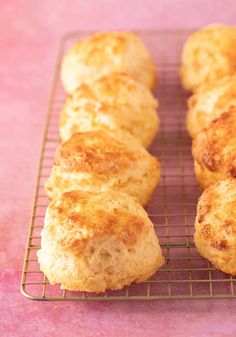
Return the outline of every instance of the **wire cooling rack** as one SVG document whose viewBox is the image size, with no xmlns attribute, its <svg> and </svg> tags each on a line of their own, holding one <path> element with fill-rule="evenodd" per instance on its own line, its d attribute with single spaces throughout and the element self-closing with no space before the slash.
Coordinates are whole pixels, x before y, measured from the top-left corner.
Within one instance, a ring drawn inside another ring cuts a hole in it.
<svg viewBox="0 0 236 337">
<path fill-rule="evenodd" d="M 69 34 L 62 40 L 55 71 L 40 159 L 31 219 L 22 275 L 21 290 L 26 297 L 37 300 L 122 300 L 196 298 L 230 298 L 235 297 L 235 278 L 214 269 L 208 261 L 199 256 L 193 242 L 194 223 L 197 199 L 201 192 L 195 182 L 191 152 L 191 141 L 186 132 L 185 127 L 186 100 L 187 96 L 180 86 L 178 72 L 181 52 L 184 42 L 191 31 L 149 31 L 147 32 L 138 32 L 144 42 L 150 50 L 158 67 L 158 86 L 155 93 L 160 103 L 159 113 L 161 120 L 161 126 L 160 131 L 151 149 L 152 154 L 157 156 L 162 161 L 161 181 L 147 209 L 149 215 L 155 226 L 166 260 L 165 264 L 150 280 L 138 285 L 134 284 L 119 291 L 108 291 L 104 294 L 96 294 L 66 291 L 61 289 L 57 286 L 51 286 L 47 279 L 39 269 L 36 252 L 40 247 L 40 234 L 48 201 L 44 193 L 44 183 L 50 172 L 54 159 L 55 150 L 59 143 L 58 124 L 59 116 L 65 96 L 60 80 L 59 70 L 63 55 L 70 45 L 92 32 L 74 32 Z"/>
</svg>

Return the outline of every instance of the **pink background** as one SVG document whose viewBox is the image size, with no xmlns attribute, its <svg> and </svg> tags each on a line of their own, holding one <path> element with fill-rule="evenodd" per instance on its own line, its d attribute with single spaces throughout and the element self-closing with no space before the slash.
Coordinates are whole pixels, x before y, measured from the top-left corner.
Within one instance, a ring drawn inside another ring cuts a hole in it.
<svg viewBox="0 0 236 337">
<path fill-rule="evenodd" d="M 193 301 L 129 302 L 110 303 L 32 302 L 23 297 L 19 291 L 20 275 L 32 200 L 34 181 L 39 154 L 43 123 L 47 107 L 47 100 L 59 41 L 62 35 L 71 30 L 112 29 L 183 28 L 198 27 L 212 22 L 235 23 L 236 0 L 184 0 L 180 1 L 162 0 L 96 0 L 92 1 L 44 0 L 7 1 L 0 0 L 0 145 L 1 160 L 0 173 L 0 203 L 1 207 L 0 220 L 0 336 L 32 336 L 37 337 L 84 336 L 157 336 L 162 337 L 189 336 L 236 337 L 236 301 L 232 300 Z"/>
</svg>

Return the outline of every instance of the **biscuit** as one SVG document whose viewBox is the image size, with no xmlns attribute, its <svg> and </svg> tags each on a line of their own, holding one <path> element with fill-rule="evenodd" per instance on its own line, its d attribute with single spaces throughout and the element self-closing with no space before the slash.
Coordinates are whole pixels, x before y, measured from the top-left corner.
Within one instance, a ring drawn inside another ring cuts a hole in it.
<svg viewBox="0 0 236 337">
<path fill-rule="evenodd" d="M 60 284 L 62 289 L 75 290 L 73 291 L 103 292 L 108 289 L 117 290 L 134 282 L 139 283 L 148 279 L 163 265 L 164 261 L 159 243 L 153 225 L 144 209 L 139 204 L 136 199 L 124 193 L 112 191 L 97 194 L 93 193 L 77 191 L 72 191 L 64 194 L 59 198 L 52 201 L 47 209 L 44 226 L 41 236 L 41 248 L 37 253 L 41 271 L 45 273 L 51 284 Z"/>
<path fill-rule="evenodd" d="M 226 111 L 236 110 L 236 75 L 232 76 L 227 76 L 211 84 L 203 85 L 199 91 L 190 97 L 188 101 L 188 106 L 187 119 L 186 123 L 188 132 L 192 138 L 196 137 L 196 136 L 201 129 L 208 125 L 210 121 L 211 121 L 217 117 L 222 113 Z"/>
<path fill-rule="evenodd" d="M 193 141 L 192 152 L 195 162 L 195 172 L 197 180 L 202 188 L 206 188 L 215 182 L 221 180 L 228 178 L 236 178 L 236 110 L 231 112 L 226 112 L 222 114 L 217 118 L 211 122 L 208 126 L 198 133 L 197 137 Z"/>
<path fill-rule="evenodd" d="M 185 44 L 182 55 L 182 63 L 180 73 L 182 84 L 186 90 L 195 91 L 203 84 L 214 81 L 226 76 L 235 74 L 236 70 L 236 28 L 233 26 L 228 26 L 219 24 L 215 24 L 206 27 L 196 32 L 190 36 Z"/>
<path fill-rule="evenodd" d="M 212 185 L 207 189 L 203 193 L 199 200 L 197 208 L 197 215 L 195 225 L 195 234 L 194 236 L 195 244 L 200 254 L 207 259 L 218 269 L 229 274 L 236 275 L 236 179 L 227 179 L 218 182 Z"/>
<path fill-rule="evenodd" d="M 90 131 L 99 129 L 106 130 L 112 130 L 121 129 L 136 137 L 146 148 L 150 145 L 156 134 L 159 124 L 159 120 L 156 110 L 158 105 L 157 101 L 148 89 L 141 84 L 125 74 L 114 73 L 94 81 L 89 84 L 82 84 L 73 94 L 68 96 L 61 114 L 59 126 L 60 130 L 60 134 L 63 141 L 68 140 L 74 132 Z"/>
<path fill-rule="evenodd" d="M 66 142 L 61 145 L 57 150 L 55 163 L 45 186 L 46 193 L 50 199 L 57 197 L 63 193 L 68 191 L 77 189 L 94 192 L 101 192 L 111 190 L 118 190 L 129 194 L 136 197 L 142 205 L 146 205 L 150 198 L 160 178 L 160 165 L 157 159 L 149 154 L 143 147 L 130 136 L 121 141 L 119 135 L 112 135 L 99 130 L 95 131 L 75 134 Z"/>
<path fill-rule="evenodd" d="M 61 72 L 61 79 L 66 92 L 71 93 L 82 83 L 92 81 L 109 74 L 113 72 L 122 72 L 126 73 L 147 87 L 153 90 L 156 80 L 156 68 L 147 49 L 139 37 L 135 33 L 127 32 L 104 32 L 95 34 L 87 38 L 72 46 L 65 55 L 62 63 Z"/>
</svg>

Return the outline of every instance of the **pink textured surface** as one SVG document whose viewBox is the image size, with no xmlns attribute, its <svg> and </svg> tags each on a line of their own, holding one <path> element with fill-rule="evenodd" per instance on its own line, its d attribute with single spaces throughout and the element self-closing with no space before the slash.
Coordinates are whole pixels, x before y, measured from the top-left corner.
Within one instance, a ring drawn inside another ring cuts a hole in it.
<svg viewBox="0 0 236 337">
<path fill-rule="evenodd" d="M 208 23 L 218 21 L 228 23 L 235 23 L 235 1 L 209 1 L 204 0 L 188 1 L 158 1 L 154 0 L 118 1 L 101 0 L 93 1 L 45 1 L 4 1 L 0 2 L 0 83 L 1 87 L 0 94 L 1 109 L 0 116 L 0 132 L 1 136 L 0 149 L 2 156 L 0 175 L 1 188 L 0 195 L 1 212 L 0 217 L 0 248 L 0 336 L 33 336 L 37 337 L 70 336 L 161 336 L 193 336 L 232 337 L 236 335 L 236 304 L 235 300 L 205 301 L 144 302 L 100 303 L 46 303 L 32 302 L 22 297 L 19 291 L 20 273 L 22 263 L 31 204 L 42 130 L 47 104 L 47 100 L 58 43 L 63 33 L 70 30 L 134 28 L 184 28 L 201 26 Z"/>
</svg>

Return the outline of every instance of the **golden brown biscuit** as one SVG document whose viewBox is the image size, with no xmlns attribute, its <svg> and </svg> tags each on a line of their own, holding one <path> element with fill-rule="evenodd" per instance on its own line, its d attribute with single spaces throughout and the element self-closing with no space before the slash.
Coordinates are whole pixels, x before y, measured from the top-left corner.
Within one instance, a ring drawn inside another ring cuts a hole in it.
<svg viewBox="0 0 236 337">
<path fill-rule="evenodd" d="M 206 128 L 199 132 L 197 136 L 193 141 L 192 151 L 195 162 L 195 171 L 197 179 L 202 188 L 206 188 L 217 181 L 232 177 L 236 177 L 236 111 L 231 111 L 233 112 L 224 113 L 210 123 Z"/>
<path fill-rule="evenodd" d="M 61 78 L 65 89 L 68 93 L 72 93 L 81 83 L 92 81 L 109 74 L 113 72 L 122 72 L 126 73 L 144 85 L 153 90 L 156 80 L 156 71 L 155 66 L 147 49 L 141 40 L 136 34 L 129 32 L 104 32 L 95 34 L 83 40 L 71 47 L 64 57 L 61 70 Z"/>
<path fill-rule="evenodd" d="M 133 137 L 126 137 L 121 141 L 119 135 L 113 135 L 100 131 L 94 131 L 83 133 L 76 133 L 66 142 L 58 148 L 56 156 L 56 161 L 52 169 L 51 174 L 46 183 L 45 188 L 47 195 L 51 198 L 57 197 L 67 191 L 78 189 L 97 193 L 110 190 L 118 190 L 127 193 L 136 197 L 142 205 L 147 204 L 160 178 L 160 165 L 157 159 L 149 154 Z"/>
<path fill-rule="evenodd" d="M 228 26 L 219 24 L 215 24 L 206 27 L 196 32 L 189 37 L 183 49 L 181 70 L 180 73 L 183 87 L 187 90 L 195 91 L 200 86 L 203 84 L 214 81 L 228 75 L 232 75 L 236 73 L 236 28 L 233 26 Z"/>
<path fill-rule="evenodd" d="M 192 138 L 196 137 L 196 136 L 201 129 L 208 125 L 210 121 L 211 121 L 217 117 L 223 112 L 232 110 L 236 110 L 236 75 L 232 76 L 227 76 L 213 83 L 209 84 L 203 85 L 198 92 L 191 96 L 188 102 L 187 123 L 187 128 L 189 133 Z"/>
<path fill-rule="evenodd" d="M 236 179 L 228 179 L 217 182 L 206 189 L 203 193 L 199 200 L 197 208 L 197 215 L 195 225 L 195 234 L 194 236 L 195 244 L 200 254 L 211 262 L 216 268 L 221 270 L 226 273 L 236 275 Z"/>
<path fill-rule="evenodd" d="M 164 261 L 159 243 L 154 230 L 153 225 L 144 209 L 139 204 L 136 199 L 124 193 L 112 191 L 97 194 L 78 191 L 72 191 L 64 194 L 58 199 L 54 199 L 50 204 L 46 212 L 45 223 L 41 236 L 41 249 L 37 252 L 41 270 L 45 273 L 51 284 L 60 283 L 62 289 L 95 292 L 103 292 L 107 289 L 120 289 L 132 282 L 140 283 L 148 279 L 163 265 Z"/>
<path fill-rule="evenodd" d="M 158 102 L 147 88 L 127 75 L 123 74 L 114 73 L 94 81 L 89 84 L 83 84 L 71 95 L 67 97 L 60 119 L 60 134 L 63 141 L 68 140 L 74 132 L 90 131 L 99 129 L 106 130 L 112 130 L 121 129 L 136 137 L 146 148 L 150 145 L 156 134 L 159 124 L 159 119 L 156 111 Z"/>
</svg>

